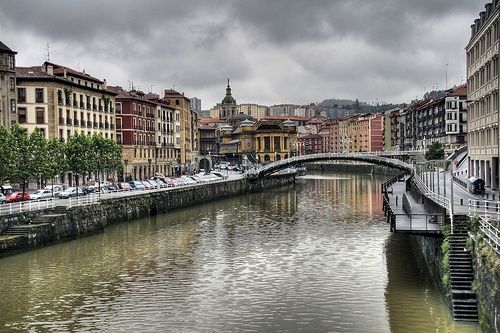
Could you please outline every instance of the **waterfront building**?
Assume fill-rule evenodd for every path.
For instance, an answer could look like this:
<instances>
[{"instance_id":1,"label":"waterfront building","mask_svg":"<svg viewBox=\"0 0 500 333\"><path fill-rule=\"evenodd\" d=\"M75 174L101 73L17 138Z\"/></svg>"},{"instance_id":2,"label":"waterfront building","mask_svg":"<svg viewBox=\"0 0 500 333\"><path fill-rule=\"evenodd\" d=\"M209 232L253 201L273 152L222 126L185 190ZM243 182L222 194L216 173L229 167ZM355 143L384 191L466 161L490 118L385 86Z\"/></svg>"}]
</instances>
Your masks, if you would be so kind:
<instances>
[{"instance_id":1,"label":"waterfront building","mask_svg":"<svg viewBox=\"0 0 500 333\"><path fill-rule=\"evenodd\" d=\"M198 123L198 128L200 144L200 151L199 149L200 156L204 155L219 154L219 130L216 126L207 124L202 124Z\"/></svg>"},{"instance_id":2,"label":"waterfront building","mask_svg":"<svg viewBox=\"0 0 500 333\"><path fill-rule=\"evenodd\" d=\"M84 71L80 72L67 67L48 62L45 62L42 66L26 67L20 67L16 68L17 92L17 121L31 133L36 127L41 130L47 139L57 138L64 142L72 135L76 133L93 134L100 134L106 138L115 139L115 125L116 121L114 104L116 93L107 88L106 80L101 80L89 75Z\"/></svg>"},{"instance_id":3,"label":"waterfront building","mask_svg":"<svg viewBox=\"0 0 500 333\"><path fill-rule=\"evenodd\" d=\"M499 22L500 2L496 0L485 5L485 10L479 14L479 18L475 19L471 27L471 37L466 47L467 84L468 89L467 94L469 112L468 117L468 164L469 176L481 177L489 188L494 189L499 189L499 115L499 65L498 61L500 30Z\"/></svg>"},{"instance_id":4,"label":"waterfront building","mask_svg":"<svg viewBox=\"0 0 500 333\"><path fill-rule=\"evenodd\" d=\"M321 125L320 129L319 134L322 138L322 144L323 152L328 153L336 153L340 152L339 149L339 124L340 118L336 118L334 119L328 119Z\"/></svg>"},{"instance_id":5,"label":"waterfront building","mask_svg":"<svg viewBox=\"0 0 500 333\"><path fill-rule=\"evenodd\" d=\"M156 155L155 130L155 114L157 105L153 102L148 100L143 92L134 90L126 91L119 87L111 87L109 88L117 94L115 101L117 129L117 142L121 145L124 168L123 172L120 178L125 179L137 179L139 180L151 177L155 174L154 168Z\"/></svg>"},{"instance_id":6,"label":"waterfront building","mask_svg":"<svg viewBox=\"0 0 500 333\"><path fill-rule=\"evenodd\" d=\"M0 125L7 127L9 127L17 122L16 93L16 66L15 57L17 53L0 41L0 115Z\"/></svg>"},{"instance_id":7,"label":"waterfront building","mask_svg":"<svg viewBox=\"0 0 500 333\"><path fill-rule=\"evenodd\" d=\"M292 121L262 120L256 122L249 120L245 120L240 122L237 126L225 125L220 128L220 153L226 155L228 159L241 164L244 156L253 162L257 162L266 163L287 158L296 154L297 150L296 123Z\"/></svg>"},{"instance_id":8,"label":"waterfront building","mask_svg":"<svg viewBox=\"0 0 500 333\"><path fill-rule=\"evenodd\" d=\"M400 132L401 134L401 123L400 118L401 110L398 108L385 111L384 116L384 127L383 131L384 139L384 150L387 151L399 150L402 146Z\"/></svg>"},{"instance_id":9,"label":"waterfront building","mask_svg":"<svg viewBox=\"0 0 500 333\"><path fill-rule=\"evenodd\" d=\"M334 148L340 153L363 152L369 152L382 151L384 147L383 132L383 128L384 114L364 114L343 118L338 120L338 125L332 126L331 128L337 131L338 135Z\"/></svg>"},{"instance_id":10,"label":"waterfront building","mask_svg":"<svg viewBox=\"0 0 500 333\"><path fill-rule=\"evenodd\" d=\"M306 134L308 135L300 136L298 138L299 145L301 148L300 155L322 153L323 151L323 147L322 136L318 134Z\"/></svg>"},{"instance_id":11,"label":"waterfront building","mask_svg":"<svg viewBox=\"0 0 500 333\"><path fill-rule=\"evenodd\" d=\"M197 169L198 147L197 120L197 116L195 111L191 109L189 98L185 97L184 94L171 89L164 91L164 102L170 107L176 110L174 121L175 130L174 134L175 138L175 148L179 147L178 163L181 167L175 172L180 173L188 173L193 172Z\"/></svg>"}]
</instances>

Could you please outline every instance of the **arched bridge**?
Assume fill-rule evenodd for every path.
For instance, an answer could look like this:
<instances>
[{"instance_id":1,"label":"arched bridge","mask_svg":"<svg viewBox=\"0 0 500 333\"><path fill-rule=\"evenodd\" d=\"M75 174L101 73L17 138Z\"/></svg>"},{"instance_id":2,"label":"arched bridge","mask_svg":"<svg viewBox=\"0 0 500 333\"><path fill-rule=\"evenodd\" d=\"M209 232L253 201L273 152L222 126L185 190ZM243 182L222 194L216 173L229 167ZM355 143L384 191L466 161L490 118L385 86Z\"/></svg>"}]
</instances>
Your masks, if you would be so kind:
<instances>
[{"instance_id":1,"label":"arched bridge","mask_svg":"<svg viewBox=\"0 0 500 333\"><path fill-rule=\"evenodd\" d=\"M271 174L277 171L282 170L295 165L312 162L328 160L344 160L365 162L373 164L384 165L391 168L395 168L410 173L413 171L413 165L403 161L408 159L410 155L404 152L377 152L375 153L327 153L313 154L297 156L273 162L254 169L248 170L247 177L252 178L260 178Z\"/></svg>"}]
</instances>

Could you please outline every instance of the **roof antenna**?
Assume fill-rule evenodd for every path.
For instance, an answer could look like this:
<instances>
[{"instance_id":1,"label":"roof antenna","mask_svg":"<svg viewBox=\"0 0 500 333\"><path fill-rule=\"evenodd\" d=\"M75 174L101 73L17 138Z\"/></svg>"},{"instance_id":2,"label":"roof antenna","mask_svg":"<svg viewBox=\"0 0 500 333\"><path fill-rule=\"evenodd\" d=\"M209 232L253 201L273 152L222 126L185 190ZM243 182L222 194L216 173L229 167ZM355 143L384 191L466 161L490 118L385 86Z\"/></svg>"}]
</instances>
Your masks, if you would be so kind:
<instances>
[{"instance_id":1,"label":"roof antenna","mask_svg":"<svg viewBox=\"0 0 500 333\"><path fill-rule=\"evenodd\" d=\"M47 53L46 54L47 58L47 62L50 62L50 48L49 43L47 43L46 48Z\"/></svg>"}]
</instances>

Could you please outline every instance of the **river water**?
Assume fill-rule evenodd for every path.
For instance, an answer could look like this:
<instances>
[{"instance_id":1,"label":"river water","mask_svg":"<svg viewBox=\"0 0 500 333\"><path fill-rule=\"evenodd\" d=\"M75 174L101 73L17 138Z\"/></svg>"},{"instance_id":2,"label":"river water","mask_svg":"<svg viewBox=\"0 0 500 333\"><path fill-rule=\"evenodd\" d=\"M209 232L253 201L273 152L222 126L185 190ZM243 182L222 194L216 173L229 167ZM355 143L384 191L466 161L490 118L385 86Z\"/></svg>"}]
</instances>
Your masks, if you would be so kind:
<instances>
[{"instance_id":1,"label":"river water","mask_svg":"<svg viewBox=\"0 0 500 333\"><path fill-rule=\"evenodd\" d=\"M410 237L390 233L381 211L382 199L380 189L383 178L367 176L330 173L306 176L293 185L215 202L109 227L104 233L0 259L0 332L230 332L480 332L477 325L455 324Z\"/></svg>"}]
</instances>

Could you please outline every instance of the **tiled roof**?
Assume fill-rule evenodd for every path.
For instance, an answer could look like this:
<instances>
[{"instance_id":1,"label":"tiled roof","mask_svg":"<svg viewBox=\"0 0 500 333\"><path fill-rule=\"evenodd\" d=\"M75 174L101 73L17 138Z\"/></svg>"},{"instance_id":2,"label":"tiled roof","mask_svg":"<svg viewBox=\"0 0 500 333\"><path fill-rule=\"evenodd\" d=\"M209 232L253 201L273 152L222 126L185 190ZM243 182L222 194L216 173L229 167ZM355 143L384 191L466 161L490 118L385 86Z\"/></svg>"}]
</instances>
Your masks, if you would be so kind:
<instances>
[{"instance_id":1,"label":"tiled roof","mask_svg":"<svg viewBox=\"0 0 500 333\"><path fill-rule=\"evenodd\" d=\"M55 76L60 76L64 75L65 70L67 74L81 78L92 81L102 84L104 82L97 78L93 77L86 73L77 71L71 68L64 66L48 62L44 62L44 67L46 67L46 65L51 65L55 68L54 69L53 71Z\"/></svg>"},{"instance_id":2,"label":"tiled roof","mask_svg":"<svg viewBox=\"0 0 500 333\"><path fill-rule=\"evenodd\" d=\"M0 40L0 52L5 53L17 54L18 53L12 50L2 42Z\"/></svg>"},{"instance_id":3,"label":"tiled roof","mask_svg":"<svg viewBox=\"0 0 500 333\"><path fill-rule=\"evenodd\" d=\"M454 90L447 96L467 96L467 84L463 84L461 85L454 88Z\"/></svg>"},{"instance_id":4,"label":"tiled roof","mask_svg":"<svg viewBox=\"0 0 500 333\"><path fill-rule=\"evenodd\" d=\"M27 77L45 77L50 78L51 76L44 72L40 66L35 66L31 67L16 67L16 77L20 78Z\"/></svg>"}]
</instances>

